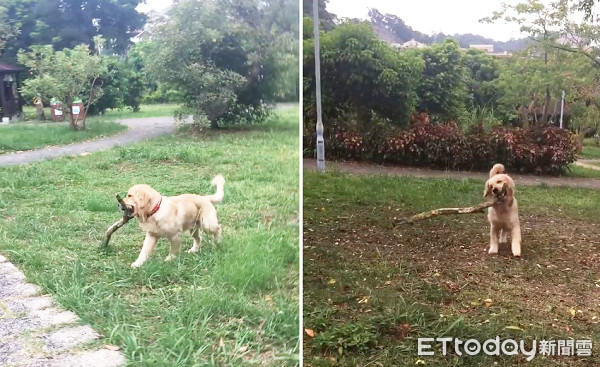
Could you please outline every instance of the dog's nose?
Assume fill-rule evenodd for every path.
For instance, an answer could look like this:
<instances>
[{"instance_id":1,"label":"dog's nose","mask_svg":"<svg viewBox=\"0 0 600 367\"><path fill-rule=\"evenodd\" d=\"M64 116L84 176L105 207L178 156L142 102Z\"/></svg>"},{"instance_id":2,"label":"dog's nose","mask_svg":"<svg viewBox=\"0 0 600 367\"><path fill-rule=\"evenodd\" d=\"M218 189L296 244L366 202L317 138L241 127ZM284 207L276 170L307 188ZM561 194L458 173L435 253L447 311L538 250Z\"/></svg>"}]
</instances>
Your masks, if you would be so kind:
<instances>
[{"instance_id":1,"label":"dog's nose","mask_svg":"<svg viewBox=\"0 0 600 367\"><path fill-rule=\"evenodd\" d=\"M497 188L493 188L492 191L494 194L497 194L499 190Z\"/></svg>"}]
</instances>

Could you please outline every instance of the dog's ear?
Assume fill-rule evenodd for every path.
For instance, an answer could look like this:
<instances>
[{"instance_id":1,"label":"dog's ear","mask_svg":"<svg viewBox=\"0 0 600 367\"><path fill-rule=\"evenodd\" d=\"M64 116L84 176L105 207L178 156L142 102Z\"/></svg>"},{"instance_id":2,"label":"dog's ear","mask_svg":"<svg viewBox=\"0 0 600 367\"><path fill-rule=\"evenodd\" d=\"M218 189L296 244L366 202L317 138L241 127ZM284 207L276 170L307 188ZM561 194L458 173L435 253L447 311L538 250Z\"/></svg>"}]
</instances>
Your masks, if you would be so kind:
<instances>
[{"instance_id":1,"label":"dog's ear","mask_svg":"<svg viewBox=\"0 0 600 367\"><path fill-rule=\"evenodd\" d=\"M486 198L490 196L491 196L491 189L489 181L490 180L486 181L484 189L483 197Z\"/></svg>"},{"instance_id":2,"label":"dog's ear","mask_svg":"<svg viewBox=\"0 0 600 367\"><path fill-rule=\"evenodd\" d=\"M512 204L513 200L514 200L515 186L514 181L510 178L507 177L506 183L506 187L507 193L506 195L508 200L509 205Z\"/></svg>"},{"instance_id":3,"label":"dog's ear","mask_svg":"<svg viewBox=\"0 0 600 367\"><path fill-rule=\"evenodd\" d=\"M135 212L138 216L140 221L144 222L147 218L150 205L150 195L145 191L147 190L139 189L134 192L132 196L134 201L136 205Z\"/></svg>"}]
</instances>

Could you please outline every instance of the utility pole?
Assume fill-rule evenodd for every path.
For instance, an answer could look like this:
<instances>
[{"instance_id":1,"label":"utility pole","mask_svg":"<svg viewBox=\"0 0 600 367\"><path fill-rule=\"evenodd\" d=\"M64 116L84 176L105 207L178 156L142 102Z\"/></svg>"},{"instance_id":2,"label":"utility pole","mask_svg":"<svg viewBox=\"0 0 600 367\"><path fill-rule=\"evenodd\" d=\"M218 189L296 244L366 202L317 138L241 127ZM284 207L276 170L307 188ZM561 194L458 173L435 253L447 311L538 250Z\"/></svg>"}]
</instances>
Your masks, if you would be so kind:
<instances>
[{"instance_id":1,"label":"utility pole","mask_svg":"<svg viewBox=\"0 0 600 367\"><path fill-rule=\"evenodd\" d=\"M564 108L565 96L565 92L563 89L562 94L561 102L560 119L560 127L562 130L563 126L563 116Z\"/></svg>"},{"instance_id":2,"label":"utility pole","mask_svg":"<svg viewBox=\"0 0 600 367\"><path fill-rule=\"evenodd\" d=\"M318 7L318 0L313 0L313 11L314 33L315 61L316 94L317 120L316 126L317 142L317 171L325 171L325 150L324 146L322 114L321 103L321 97L320 52L319 24Z\"/></svg>"}]
</instances>

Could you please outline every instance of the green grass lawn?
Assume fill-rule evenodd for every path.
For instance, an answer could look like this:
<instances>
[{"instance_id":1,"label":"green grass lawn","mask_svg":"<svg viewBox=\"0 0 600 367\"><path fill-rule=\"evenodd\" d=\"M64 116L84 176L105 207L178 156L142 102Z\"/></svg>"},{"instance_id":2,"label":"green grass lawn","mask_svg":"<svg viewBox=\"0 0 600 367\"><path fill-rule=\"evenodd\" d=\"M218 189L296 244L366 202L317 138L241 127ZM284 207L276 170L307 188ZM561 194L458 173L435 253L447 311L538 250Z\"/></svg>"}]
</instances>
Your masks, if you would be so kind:
<instances>
[{"instance_id":1,"label":"green grass lawn","mask_svg":"<svg viewBox=\"0 0 600 367\"><path fill-rule=\"evenodd\" d=\"M335 172L323 174L305 170L303 187L304 237L303 327L314 330L314 338L304 334L304 366L414 366L424 362L426 366L600 366L600 339L598 289L600 282L600 244L597 240L600 214L600 192L580 189L538 187L517 187L523 238L523 259L518 261L510 253L509 245L501 245L499 255L488 255L489 225L484 214L444 216L408 225L393 225L394 220L433 208L473 205L482 201L483 181L423 179L401 177L355 176ZM594 357L535 357L530 363L522 356L458 356L453 352L444 357L436 345L434 356L417 356L417 338L443 336L483 341L497 337L528 341L530 347L532 339L594 339Z\"/></svg>"},{"instance_id":2,"label":"green grass lawn","mask_svg":"<svg viewBox=\"0 0 600 367\"><path fill-rule=\"evenodd\" d=\"M86 122L87 129L83 131L72 131L66 122L61 123L51 122L44 123L28 121L7 125L0 125L0 154L16 151L31 150L48 146L68 144L112 135L126 130L126 126L119 124L117 119L169 116L173 115L176 106L167 104L157 104L155 105L142 105L140 112L134 113L129 110L108 110L105 115L89 117ZM35 116L35 107L25 107L24 112L27 117ZM46 114L48 118L50 113L48 108Z\"/></svg>"},{"instance_id":3,"label":"green grass lawn","mask_svg":"<svg viewBox=\"0 0 600 367\"><path fill-rule=\"evenodd\" d=\"M581 158L586 159L600 159L600 147L593 145L584 145L581 155Z\"/></svg>"},{"instance_id":4,"label":"green grass lawn","mask_svg":"<svg viewBox=\"0 0 600 367\"><path fill-rule=\"evenodd\" d=\"M299 289L298 271L299 207L298 134L299 109L282 110L266 124L243 132L232 132L225 129L196 136L183 132L174 137L165 137L84 157L65 158L37 163L22 167L2 168L0 178L0 251L24 271L29 281L39 285L67 309L72 310L105 337L97 343L120 345L131 365L156 366L236 366L240 365L289 366L298 365ZM115 191L124 194L132 184L147 183L165 195L215 192L209 181L220 172L226 179L224 202L216 206L223 229L223 242L217 246L210 236L204 236L201 253L192 255L184 252L193 244L190 236L184 236L181 258L167 264L163 260L168 252L168 241L161 239L152 258L139 269L131 269L130 264L137 258L144 235L134 221L113 235L109 253L98 249L107 227L121 217L114 198Z\"/></svg>"},{"instance_id":5,"label":"green grass lawn","mask_svg":"<svg viewBox=\"0 0 600 367\"><path fill-rule=\"evenodd\" d=\"M110 109L102 116L112 118L128 118L149 117L172 116L178 107L176 104L152 104L148 105L140 105L140 111L133 113L131 109L125 108L120 110L118 109ZM32 106L24 106L23 111L27 120L35 120L36 116L36 109ZM45 114L48 119L50 116L50 108L45 108Z\"/></svg>"},{"instance_id":6,"label":"green grass lawn","mask_svg":"<svg viewBox=\"0 0 600 367\"><path fill-rule=\"evenodd\" d=\"M30 150L50 146L67 144L116 134L127 129L127 127L116 122L107 120L101 117L89 117L86 122L87 127L85 131L72 131L67 123L18 123L7 125L0 125L0 154L16 151Z\"/></svg>"}]
</instances>

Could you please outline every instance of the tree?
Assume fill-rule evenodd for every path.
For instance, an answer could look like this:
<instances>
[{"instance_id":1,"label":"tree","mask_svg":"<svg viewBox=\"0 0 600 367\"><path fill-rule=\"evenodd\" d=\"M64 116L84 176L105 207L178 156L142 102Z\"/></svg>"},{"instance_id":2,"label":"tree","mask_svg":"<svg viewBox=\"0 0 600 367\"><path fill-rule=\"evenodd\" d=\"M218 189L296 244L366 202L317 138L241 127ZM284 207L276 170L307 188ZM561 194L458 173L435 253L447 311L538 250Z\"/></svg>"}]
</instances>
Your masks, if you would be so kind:
<instances>
[{"instance_id":1,"label":"tree","mask_svg":"<svg viewBox=\"0 0 600 367\"><path fill-rule=\"evenodd\" d=\"M173 7L169 15L169 21L159 25L154 30L152 56L147 68L159 82L165 83L183 94L184 108L181 113L192 113L197 122L207 121L216 129L220 122L229 123L241 120L251 120L264 111L263 103L276 99L279 78L290 79L282 74L284 70L297 69L297 48L293 44L298 35L297 16L292 22L294 12L289 0L274 0L266 2L255 0L238 0L234 1L216 0L182 0Z\"/></svg>"},{"instance_id":2,"label":"tree","mask_svg":"<svg viewBox=\"0 0 600 367\"><path fill-rule=\"evenodd\" d=\"M320 28L327 31L331 30L335 27L337 19L336 15L327 11L327 4L329 0L318 0L318 12L320 23ZM303 18L308 18L313 19L313 0L303 0ZM304 28L305 33L306 32L307 28Z\"/></svg>"},{"instance_id":3,"label":"tree","mask_svg":"<svg viewBox=\"0 0 600 367\"><path fill-rule=\"evenodd\" d=\"M526 52L528 59L519 62L528 67L529 72L519 72L520 76L510 73L511 68L507 68L507 72L499 80L502 86L512 91L504 94L500 105L516 105L524 123L530 120L528 116L533 115L535 123L539 120L543 122L550 121L554 118L557 103L552 101L553 96L556 101L561 90L567 89L567 99L573 102L572 109L574 121L581 121L576 117L590 114L583 113L577 100L584 99L588 102L586 109L591 108L589 92L596 89L588 86L589 80L596 82L596 77L588 77L587 80L574 78L572 72L579 73L585 68L585 60L596 69L600 67L600 50L597 46L600 39L600 28L594 15L594 1L585 1L559 0L548 4L537 0L528 0L515 5L504 5L500 11L494 12L492 16L481 20L487 22L504 21L516 23L521 26L521 31L527 33L532 44ZM520 96L528 95L523 91L516 93L514 85L509 85L514 81L528 84L520 89L530 89L528 101L516 99ZM536 88L540 83L544 83L544 98L542 103L542 112L538 111L540 103L539 92ZM581 75L590 75L587 71ZM535 60L542 60L537 64ZM582 94L588 96L583 99Z\"/></svg>"},{"instance_id":4,"label":"tree","mask_svg":"<svg viewBox=\"0 0 600 367\"><path fill-rule=\"evenodd\" d=\"M498 96L498 91L494 83L499 76L500 70L496 59L492 56L484 53L483 51L471 49L465 52L463 56L463 63L466 69L468 94L470 99L469 104L471 108L485 109L489 107L493 107L496 103Z\"/></svg>"},{"instance_id":5,"label":"tree","mask_svg":"<svg viewBox=\"0 0 600 367\"><path fill-rule=\"evenodd\" d=\"M7 49L5 58L14 59L20 49L27 49L33 45L41 45L52 44L57 51L66 48L72 48L80 44L87 44L94 48L94 37L100 35L106 40L104 47L114 53L123 54L131 44L130 39L145 24L146 16L134 10L142 0L0 0L7 10L7 14L11 25L18 28L20 32Z\"/></svg>"},{"instance_id":6,"label":"tree","mask_svg":"<svg viewBox=\"0 0 600 367\"><path fill-rule=\"evenodd\" d=\"M464 68L462 62L462 53L456 41L448 39L445 42L428 47L422 50L422 54L425 65L422 80L417 92L419 97L419 109L428 113L436 116L443 120L456 120L464 110L467 97L467 87Z\"/></svg>"},{"instance_id":7,"label":"tree","mask_svg":"<svg viewBox=\"0 0 600 367\"><path fill-rule=\"evenodd\" d=\"M87 116L89 109L102 95L102 89L98 82L100 78L107 74L107 68L101 57L96 53L92 53L87 45L79 45L72 49L65 49L61 51L54 51L51 45L44 46L33 46L30 52L21 51L18 56L19 62L29 68L34 75L24 82L20 92L29 98L41 96L45 99L54 98L58 100L62 111L66 112L69 117L70 125L73 130L85 130L85 117L82 121L73 116L71 108L74 100L81 98L84 104L83 116ZM101 42L101 38L96 38L96 43Z\"/></svg>"},{"instance_id":8,"label":"tree","mask_svg":"<svg viewBox=\"0 0 600 367\"><path fill-rule=\"evenodd\" d=\"M0 57L8 41L15 37L18 33L18 28L13 25L9 20L6 7L5 7L0 4Z\"/></svg>"},{"instance_id":9,"label":"tree","mask_svg":"<svg viewBox=\"0 0 600 367\"><path fill-rule=\"evenodd\" d=\"M346 111L356 114L357 124L362 128L372 128L373 114L381 118L385 118L400 126L406 126L417 103L417 88L423 68L423 62L419 54L410 51L400 52L378 39L370 25L366 23L356 24L346 22L321 36L321 71L324 120L331 120L339 117ZM315 110L315 91L314 46L312 38L304 41L304 109Z\"/></svg>"},{"instance_id":10,"label":"tree","mask_svg":"<svg viewBox=\"0 0 600 367\"><path fill-rule=\"evenodd\" d=\"M89 113L91 115L103 113L108 109L121 108L127 106L131 108L133 112L138 112L140 107L141 97L145 90L145 86L142 74L135 69L133 63L129 62L129 59L121 60L113 56L103 57L103 61L107 69L106 74L99 77L97 85L102 88L102 94L96 102L90 106Z\"/></svg>"}]
</instances>

